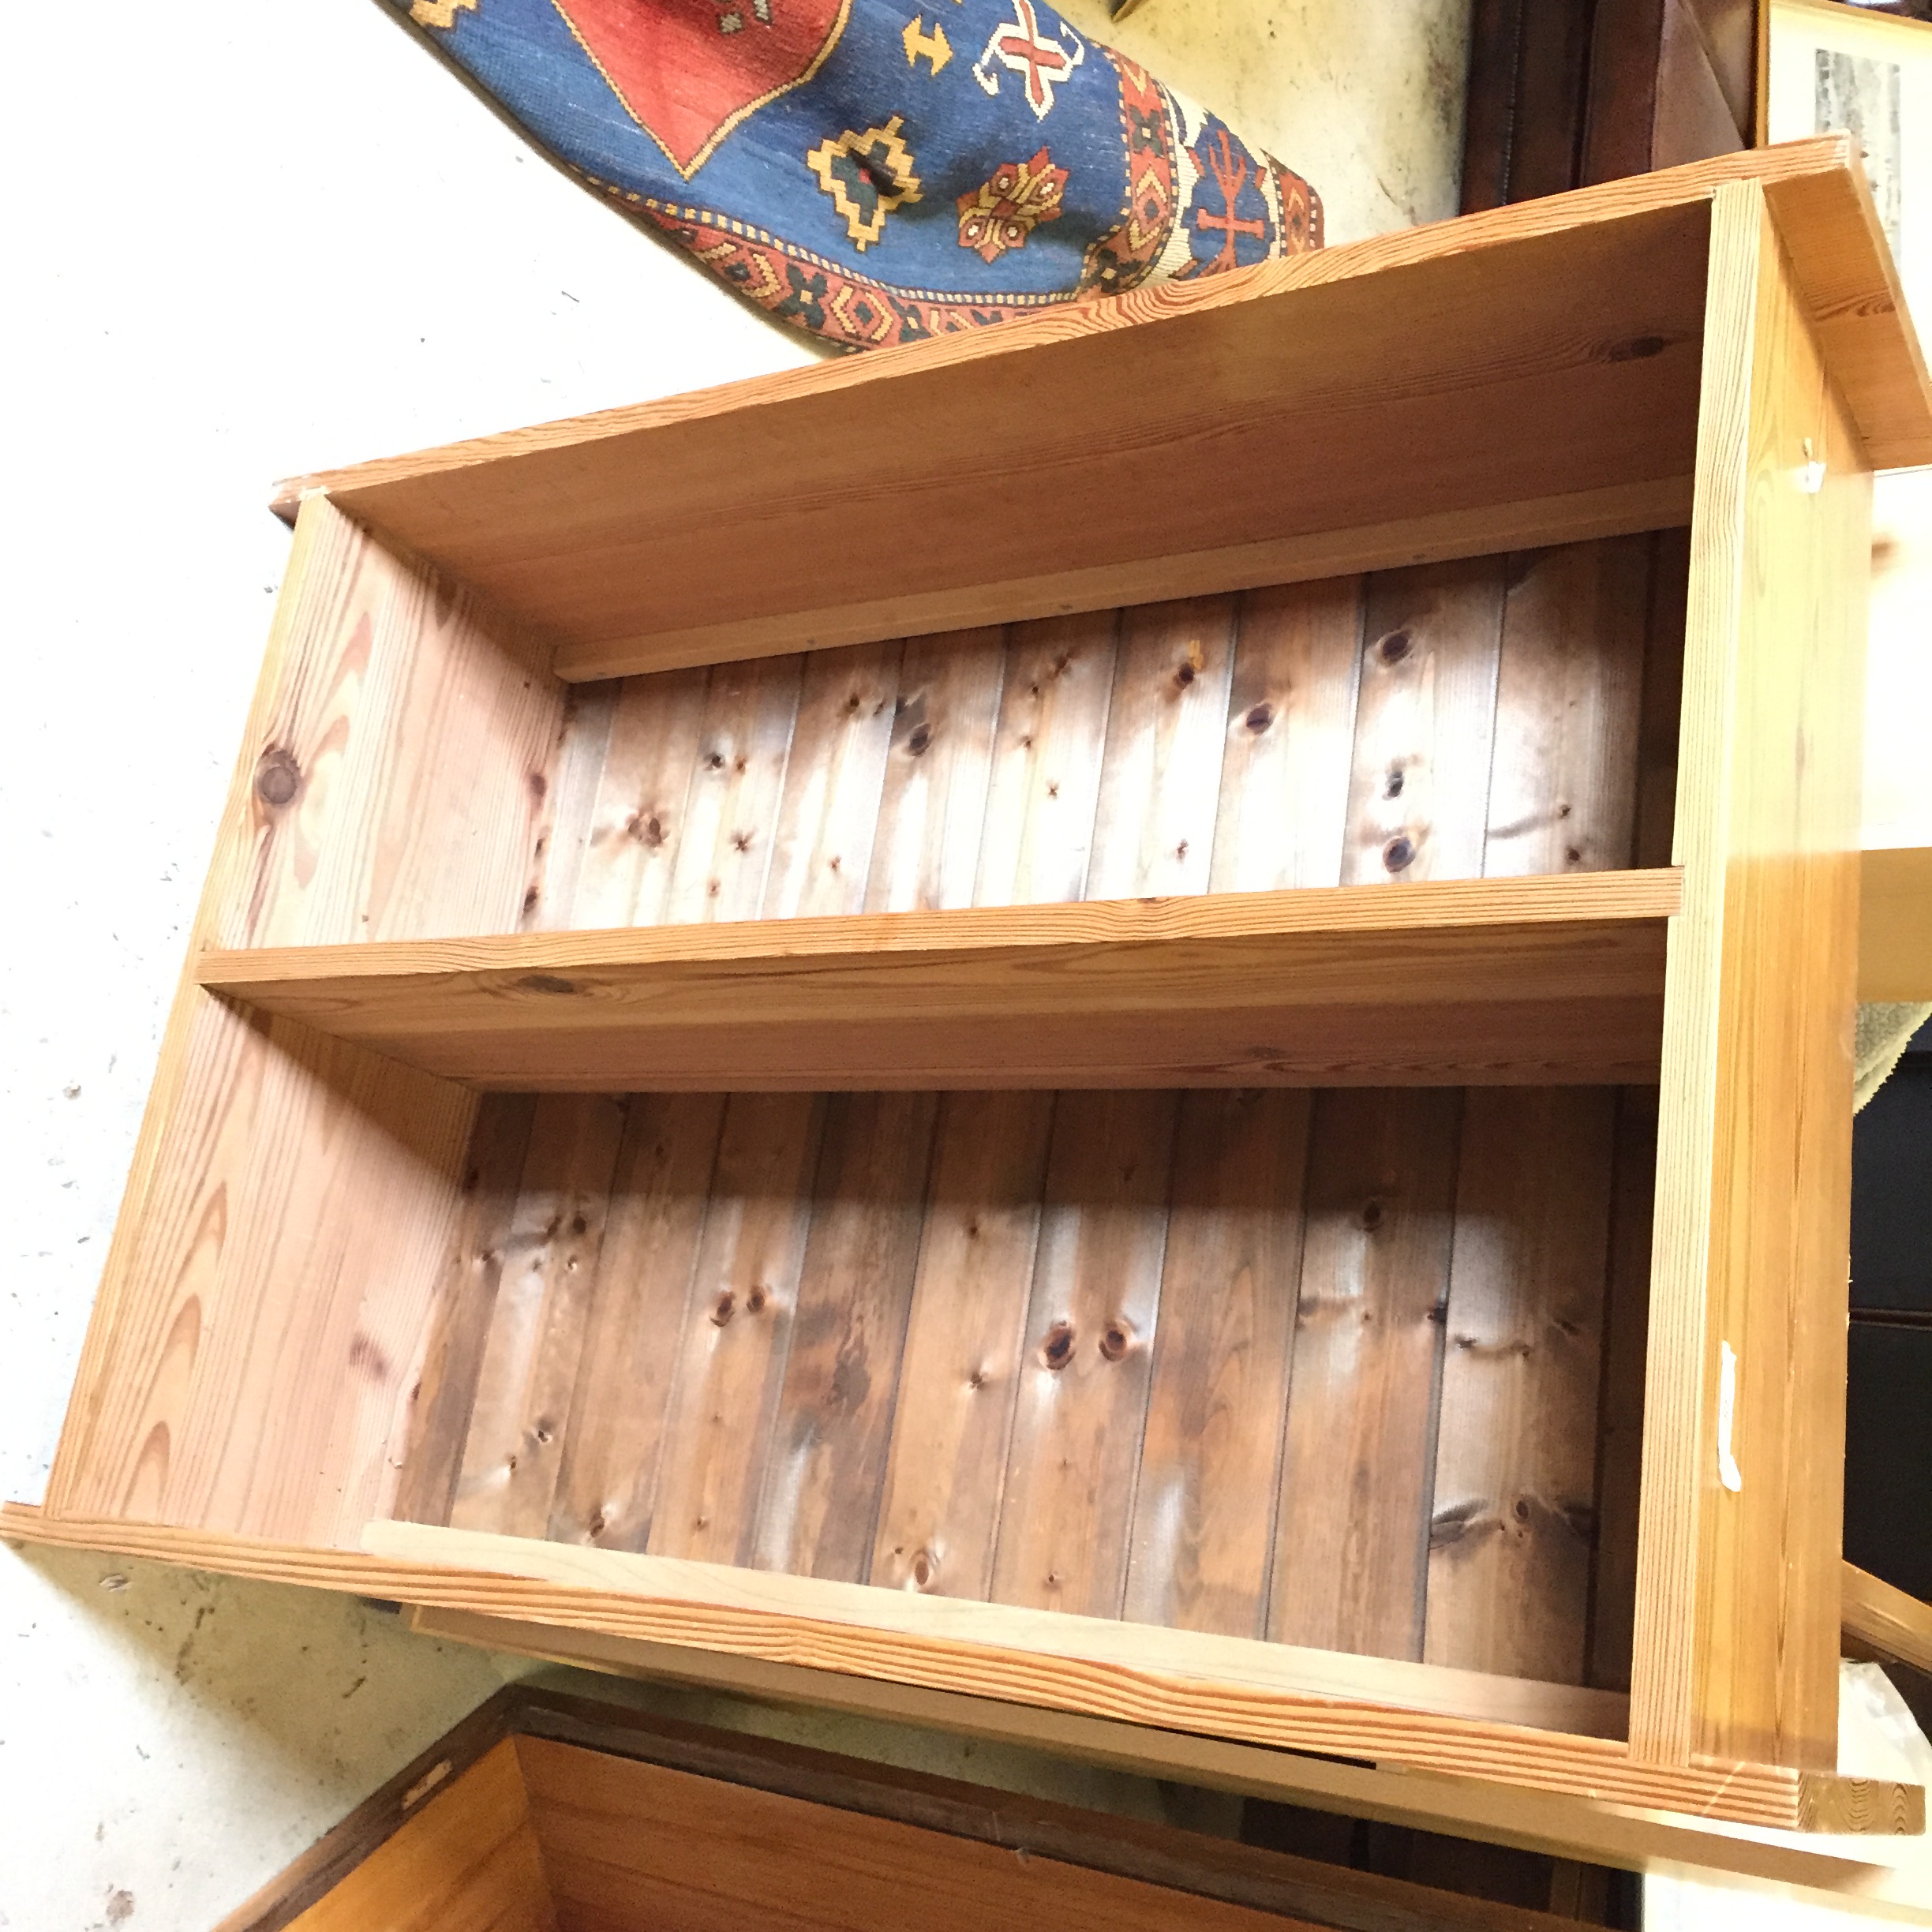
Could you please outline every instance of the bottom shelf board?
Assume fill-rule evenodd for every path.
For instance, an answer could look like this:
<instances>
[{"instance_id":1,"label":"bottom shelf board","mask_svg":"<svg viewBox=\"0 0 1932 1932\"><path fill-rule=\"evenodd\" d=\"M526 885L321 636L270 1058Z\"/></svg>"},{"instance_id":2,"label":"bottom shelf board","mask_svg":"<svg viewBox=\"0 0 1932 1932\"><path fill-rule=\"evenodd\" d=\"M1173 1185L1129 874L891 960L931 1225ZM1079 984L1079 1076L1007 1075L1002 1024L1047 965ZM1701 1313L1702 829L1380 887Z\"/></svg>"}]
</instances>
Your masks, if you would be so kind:
<instances>
[{"instance_id":1,"label":"bottom shelf board","mask_svg":"<svg viewBox=\"0 0 1932 1932\"><path fill-rule=\"evenodd\" d=\"M1320 1687L1260 1689L1131 1661L1136 1640L1147 1635L1171 1642L1183 1634L1113 1626L1114 1657L1032 1653L964 1634L908 1634L827 1620L820 1611L671 1595L660 1559L387 1522L367 1525L365 1550L317 1549L196 1530L103 1519L58 1519L16 1503L0 1507L0 1537L83 1548L275 1582L324 1587L555 1631L559 1656L587 1633L683 1651L697 1661L710 1653L914 1687L1170 1733L1179 1769L1189 1743L1219 1738L1544 1795L1672 1812L1779 1830L1911 1835L1925 1830L1923 1786L1703 1758L1682 1766L1638 1762L1620 1741L1352 1698L1331 1676ZM1387 1661L1324 1656L1322 1671L1380 1672ZM743 1572L733 1589L762 1594L784 1579ZM1000 1607L941 1603L932 1614L953 1618ZM1432 1667L1407 1665L1415 1683L1436 1676ZM1594 1695L1557 1687L1561 1699ZM869 1599L909 1594L867 1590ZM1532 1697L1552 1687L1522 1686Z\"/></svg>"},{"instance_id":2,"label":"bottom shelf board","mask_svg":"<svg viewBox=\"0 0 1932 1932\"><path fill-rule=\"evenodd\" d=\"M611 1091L1309 1084L1639 1083L1657 1076L1667 922L1681 903L1681 875L1668 868L1644 871L560 933L204 953L195 969L204 988L485 1090Z\"/></svg>"}]
</instances>

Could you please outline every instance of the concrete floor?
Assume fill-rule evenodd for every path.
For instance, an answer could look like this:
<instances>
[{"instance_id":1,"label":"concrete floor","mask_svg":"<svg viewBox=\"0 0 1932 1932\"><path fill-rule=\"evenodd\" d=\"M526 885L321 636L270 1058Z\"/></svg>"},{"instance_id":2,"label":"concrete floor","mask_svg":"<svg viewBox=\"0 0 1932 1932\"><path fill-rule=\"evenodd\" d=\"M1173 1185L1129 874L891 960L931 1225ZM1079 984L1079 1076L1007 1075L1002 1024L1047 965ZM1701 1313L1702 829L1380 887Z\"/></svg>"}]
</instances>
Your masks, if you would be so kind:
<instances>
[{"instance_id":1,"label":"concrete floor","mask_svg":"<svg viewBox=\"0 0 1932 1932\"><path fill-rule=\"evenodd\" d=\"M13 86L0 132L9 286L6 648L11 729L0 785L11 945L0 951L0 1196L12 1249L0 1294L0 1496L41 1495L288 541L262 505L278 475L796 365L811 354L567 185L409 42L369 0L284 0L272 8L95 0L80 36L71 9L15 8L8 21ZM70 1553L0 1550L0 1927L48 1932L143 1926L202 1932L522 1664L416 1639L354 1601ZM1249 129L1321 189L1335 242L1453 212L1468 0L1149 0L1114 36L1125 50ZM666 1707L1125 1810L1226 1825L1215 1802L994 1748L668 1693ZM1103 0L1065 0L1076 24L1106 36Z\"/></svg>"}]
</instances>

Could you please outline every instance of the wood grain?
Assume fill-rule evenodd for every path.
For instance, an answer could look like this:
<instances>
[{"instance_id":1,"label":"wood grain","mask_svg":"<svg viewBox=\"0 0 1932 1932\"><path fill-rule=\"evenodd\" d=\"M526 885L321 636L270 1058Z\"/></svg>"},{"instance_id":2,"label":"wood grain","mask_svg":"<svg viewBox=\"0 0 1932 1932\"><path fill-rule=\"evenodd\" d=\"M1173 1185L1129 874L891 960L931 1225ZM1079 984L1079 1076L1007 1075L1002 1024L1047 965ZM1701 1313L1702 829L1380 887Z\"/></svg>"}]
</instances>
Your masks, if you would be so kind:
<instances>
[{"instance_id":1,"label":"wood grain","mask_svg":"<svg viewBox=\"0 0 1932 1932\"><path fill-rule=\"evenodd\" d=\"M1447 1306L1439 1443L1435 1466L1424 1656L1427 1661L1563 1682L1584 1681L1593 1553L1600 1350L1609 1239L1616 1095L1612 1089L1554 1088L1472 1091L1463 1115Z\"/></svg>"},{"instance_id":2,"label":"wood grain","mask_svg":"<svg viewBox=\"0 0 1932 1932\"><path fill-rule=\"evenodd\" d=\"M1138 608L1122 613L1114 691L1109 708L1091 863L1081 896L1098 899L1202 893L1208 888L1214 842L1230 683L1234 657L1234 599L1224 597Z\"/></svg>"},{"instance_id":3,"label":"wood grain","mask_svg":"<svg viewBox=\"0 0 1932 1932\"><path fill-rule=\"evenodd\" d=\"M930 1093L839 1095L827 1100L811 1226L800 1273L792 1335L755 1530L754 1559L764 1567L862 1582L870 1567L919 1246L938 1098Z\"/></svg>"},{"instance_id":4,"label":"wood grain","mask_svg":"<svg viewBox=\"0 0 1932 1932\"><path fill-rule=\"evenodd\" d=\"M1079 900L1085 895L1117 649L1118 613L1109 611L1082 617L1018 626L1010 635L980 843L975 904L991 906Z\"/></svg>"},{"instance_id":5,"label":"wood grain","mask_svg":"<svg viewBox=\"0 0 1932 1932\"><path fill-rule=\"evenodd\" d=\"M1761 188L1747 182L1722 190L1716 203L1698 518L1694 525L1677 841L1687 886L1668 968L1633 1699L1633 1750L1676 1763L1702 1748L1822 1768L1834 1764L1850 1149L1851 1022L1855 993L1861 690L1870 484L1858 435L1832 382ZM1723 1481L1720 1391L1725 1349L1735 1365L1735 1492Z\"/></svg>"},{"instance_id":6,"label":"wood grain","mask_svg":"<svg viewBox=\"0 0 1932 1932\"><path fill-rule=\"evenodd\" d=\"M1598 1404L1596 1549L1591 1586L1588 1681L1602 1687L1628 1690L1632 1661L1657 1157L1658 1094L1654 1088L1625 1088L1619 1095L1608 1271L1601 1348L1604 1370Z\"/></svg>"},{"instance_id":7,"label":"wood grain","mask_svg":"<svg viewBox=\"0 0 1932 1932\"><path fill-rule=\"evenodd\" d=\"M870 863L897 698L902 646L889 642L814 654L807 660L763 904L766 918L859 912L864 908Z\"/></svg>"},{"instance_id":8,"label":"wood grain","mask_svg":"<svg viewBox=\"0 0 1932 1932\"><path fill-rule=\"evenodd\" d=\"M1483 873L1485 826L1497 718L1497 683L1504 596L1504 559L1484 559L1383 575L1369 581L1365 601L1360 684L1342 865L1344 884L1470 878Z\"/></svg>"},{"instance_id":9,"label":"wood grain","mask_svg":"<svg viewBox=\"0 0 1932 1932\"><path fill-rule=\"evenodd\" d=\"M698 763L708 676L696 668L626 680L619 687L604 737L604 754L588 815L569 842L579 848L575 875L563 924L582 929L656 923L667 915L677 856L683 843L687 803Z\"/></svg>"},{"instance_id":10,"label":"wood grain","mask_svg":"<svg viewBox=\"0 0 1932 1932\"><path fill-rule=\"evenodd\" d=\"M1267 1582L1281 1450L1278 1419L1286 1410L1301 1256L1301 1195L1309 1155L1310 1098L1301 1094L1249 1091L1189 1093L1181 1099L1148 1419L1139 1458L1125 1614L1130 1620L1256 1638L1266 1634Z\"/></svg>"},{"instance_id":11,"label":"wood grain","mask_svg":"<svg viewBox=\"0 0 1932 1932\"><path fill-rule=\"evenodd\" d=\"M578 677L912 633L1284 580L1413 560L1417 521L1455 511L1470 518L1462 553L1604 534L1601 527L1515 536L1483 530L1483 510L1687 474L1693 433L1705 215L1715 185L1750 178L1815 204L1799 224L1802 283L1814 313L1829 319L1833 367L1889 462L1932 456L1932 404L1882 249L1863 221L1848 144L1830 140L1665 173L1220 277L1066 309L986 339L950 340L305 480L282 496L327 487L346 510L568 640L558 668ZM1144 530L1118 514L1119 466L1138 451L1159 451L1169 488L1156 556ZM988 495L1021 479L1050 497L1058 514L1005 528L992 586L983 531ZM1292 533L1383 528L1380 549L1300 571L1282 567ZM876 545L858 567L848 534L871 508L918 507L920 543ZM1149 399L1121 435L1095 440L1089 429L1122 393ZM1524 422L1563 421L1561 440L1522 436ZM1213 554L1215 575L1180 582L1190 558ZM794 481L781 500L755 493L775 471ZM1227 491L1229 475L1267 478L1268 488ZM1032 399L1045 382L1057 400L1045 416Z\"/></svg>"},{"instance_id":12,"label":"wood grain","mask_svg":"<svg viewBox=\"0 0 1932 1932\"><path fill-rule=\"evenodd\" d=\"M1481 869L1489 877L1617 869L1632 863L1638 766L1630 753L1638 739L1653 541L1646 537L1565 549L1515 560L1504 609L1495 731L1496 748Z\"/></svg>"},{"instance_id":13,"label":"wood grain","mask_svg":"<svg viewBox=\"0 0 1932 1932\"><path fill-rule=\"evenodd\" d=\"M549 1096L537 1103L517 1208L511 1221L450 1521L457 1526L530 1536L545 1533L558 1480L596 1281L623 1125L621 1107L607 1097Z\"/></svg>"},{"instance_id":14,"label":"wood grain","mask_svg":"<svg viewBox=\"0 0 1932 1932\"><path fill-rule=\"evenodd\" d=\"M1842 1628L1884 1657L1894 1659L1921 1670L1932 1671L1932 1607L1848 1563L1843 1565L1840 1576Z\"/></svg>"},{"instance_id":15,"label":"wood grain","mask_svg":"<svg viewBox=\"0 0 1932 1932\"><path fill-rule=\"evenodd\" d=\"M411 1393L402 1468L392 1511L400 1519L446 1524L450 1520L528 1156L536 1110L536 1096L499 1095L480 1102L464 1166L461 1212L439 1286L422 1363Z\"/></svg>"},{"instance_id":16,"label":"wood grain","mask_svg":"<svg viewBox=\"0 0 1932 1932\"><path fill-rule=\"evenodd\" d=\"M1209 889L1218 893L1331 886L1340 884L1362 621L1362 582L1350 577L1249 592L1241 601L1237 653L1231 686Z\"/></svg>"},{"instance_id":17,"label":"wood grain","mask_svg":"<svg viewBox=\"0 0 1932 1932\"><path fill-rule=\"evenodd\" d=\"M855 1691L866 1709L893 1707L944 1725L993 1705L998 1719L984 1734L1058 1745L1103 1735L1119 1746L1118 1762L1195 1777L1220 1759L1210 1739L1248 1735L1300 1752L1372 1753L1378 1760L1449 1772L1447 1784L1402 1773L1383 1795L1421 1823L1435 1803L1458 1815L1533 1818L1548 1797L1584 1798L1780 1829L1818 1829L1825 1816L1864 1833L1910 1834L1923 1830L1923 1788L1700 1758L1686 1769L1633 1762L1620 1740L1591 1735L1592 1725L1615 1728L1622 1699L1461 1672L983 1605L963 1605L983 1634L996 1623L1009 1635L1042 1618L1062 1647L1092 1643L1107 1656L1148 1638L1168 1658L1213 1655L1215 1694L1202 1700L1148 1653L1115 1672L1070 1658L1034 1678L1024 1651L994 1650L991 1670L930 1643L867 1645L862 1625L944 1606L944 1600L713 1566L672 1564L621 1553L391 1523L371 1524L369 1539L416 1553L374 1555L114 1521L56 1519L28 1505L0 1504L0 1537L153 1559L263 1580L343 1589L450 1612L436 1623L513 1640L541 1626L539 1652L608 1664L642 1653L671 1677L761 1685L761 1694L838 1706ZM1360 1789L1347 1766L1265 1750L1241 1757L1261 1792ZM803 1592L818 1616L843 1592L862 1604L859 1638L848 1651L835 1624L784 1632ZM1236 1720L1222 1646L1263 1669L1277 1691ZM734 1601L759 1601L766 1608L698 1616L670 1601L694 1571ZM1447 1703L1483 1718L1438 1715L1386 1722L1378 1713ZM950 1694L901 1704L892 1686L924 1684ZM595 1569L599 1586L518 1575L519 1567L581 1578ZM601 1586L625 1574L651 1578L650 1596ZM1643 1821L1649 1833L1684 1825L1683 1818ZM1492 1806L1484 1797L1484 1777L1502 1795Z\"/></svg>"},{"instance_id":18,"label":"wood grain","mask_svg":"<svg viewBox=\"0 0 1932 1932\"><path fill-rule=\"evenodd\" d=\"M811 1211L810 1184L817 1162L824 1109L818 1095L745 1095L733 1097L727 1107L663 1438L667 1452L648 1541L652 1552L734 1563L751 1561L760 1485L784 1376Z\"/></svg>"},{"instance_id":19,"label":"wood grain","mask_svg":"<svg viewBox=\"0 0 1932 1932\"><path fill-rule=\"evenodd\" d=\"M883 1585L981 1599L990 1595L1009 1447L1020 1381L1054 1102L1052 1094L1005 1091L949 1094L942 1100L900 1385L910 1396L897 1404L869 1580Z\"/></svg>"},{"instance_id":20,"label":"wood grain","mask_svg":"<svg viewBox=\"0 0 1932 1932\"><path fill-rule=\"evenodd\" d=\"M1005 1847L546 1739L523 1737L513 1744L529 1783L533 1821L566 1932L732 1932L749 1924L791 1932L869 1932L884 1925L912 1923L949 1932L1050 1918L1074 1932L1154 1932L1172 1926L1178 1912L1204 1932L1288 1932L1309 1923L1035 1855L1017 1858Z\"/></svg>"},{"instance_id":21,"label":"wood grain","mask_svg":"<svg viewBox=\"0 0 1932 1932\"><path fill-rule=\"evenodd\" d=\"M803 661L796 656L714 667L708 683L698 736L698 753L685 801L685 815L663 917L680 922L754 919L762 907L802 684Z\"/></svg>"},{"instance_id":22,"label":"wood grain","mask_svg":"<svg viewBox=\"0 0 1932 1932\"><path fill-rule=\"evenodd\" d=\"M390 946L204 953L196 968L204 985L440 1073L486 1086L606 1091L615 1087L882 1088L989 1084L1243 1084L1428 1078L1535 1082L1567 1069L1575 1079L1646 1078L1653 1072L1663 922L1676 908L1676 878L1658 872L1417 885L1398 894L1365 887L653 928Z\"/></svg>"},{"instance_id":23,"label":"wood grain","mask_svg":"<svg viewBox=\"0 0 1932 1932\"><path fill-rule=\"evenodd\" d=\"M547 1535L559 1539L642 1551L650 1538L678 1339L683 1333L723 1123L724 1096L635 1095L629 1100L589 1309Z\"/></svg>"},{"instance_id":24,"label":"wood grain","mask_svg":"<svg viewBox=\"0 0 1932 1932\"><path fill-rule=\"evenodd\" d=\"M1234 1793L1316 1807L1327 1812L1466 1837L1559 1857L1580 1857L1634 1871L1686 1864L1809 1887L1856 1907L1911 1906L1919 1896L1924 1840L1907 1837L1810 1835L1493 1781L1419 1778L1411 1771L1264 1748L994 1699L838 1676L825 1671L576 1630L559 1630L450 1608L414 1608L407 1612L412 1629L438 1638L650 1682L723 1687L763 1700L892 1719L983 1741L1021 1744L1080 1762ZM1867 1788L1863 1806L1872 1804L1896 1787ZM1816 1774L1788 1774L1810 1788Z\"/></svg>"},{"instance_id":25,"label":"wood grain","mask_svg":"<svg viewBox=\"0 0 1932 1932\"><path fill-rule=\"evenodd\" d=\"M1932 1000L1932 848L1920 847L1866 851L1860 861L1859 997L1861 1001L1904 1002Z\"/></svg>"},{"instance_id":26,"label":"wood grain","mask_svg":"<svg viewBox=\"0 0 1932 1932\"><path fill-rule=\"evenodd\" d=\"M430 1799L337 1885L291 1922L292 1932L560 1932L537 1837L533 1827L517 1743L506 1738L469 1769Z\"/></svg>"},{"instance_id":27,"label":"wood grain","mask_svg":"<svg viewBox=\"0 0 1932 1932\"><path fill-rule=\"evenodd\" d=\"M1006 659L1005 632L997 628L912 639L904 648L864 909L872 912L934 911L970 905L973 899Z\"/></svg>"},{"instance_id":28,"label":"wood grain","mask_svg":"<svg viewBox=\"0 0 1932 1932\"><path fill-rule=\"evenodd\" d=\"M1273 1640L1400 1659L1422 1657L1443 1336L1462 1095L1456 1091L1324 1092L1315 1111L1305 1204L1306 1230L1280 1480L1267 1631Z\"/></svg>"},{"instance_id":29,"label":"wood grain","mask_svg":"<svg viewBox=\"0 0 1932 1932\"><path fill-rule=\"evenodd\" d=\"M993 1594L1000 1601L1102 1618L1120 1616L1128 1563L1134 1486L1148 1402L1160 1288L1178 1095L1157 1093L1065 1093L1057 1103L994 1569Z\"/></svg>"}]
</instances>

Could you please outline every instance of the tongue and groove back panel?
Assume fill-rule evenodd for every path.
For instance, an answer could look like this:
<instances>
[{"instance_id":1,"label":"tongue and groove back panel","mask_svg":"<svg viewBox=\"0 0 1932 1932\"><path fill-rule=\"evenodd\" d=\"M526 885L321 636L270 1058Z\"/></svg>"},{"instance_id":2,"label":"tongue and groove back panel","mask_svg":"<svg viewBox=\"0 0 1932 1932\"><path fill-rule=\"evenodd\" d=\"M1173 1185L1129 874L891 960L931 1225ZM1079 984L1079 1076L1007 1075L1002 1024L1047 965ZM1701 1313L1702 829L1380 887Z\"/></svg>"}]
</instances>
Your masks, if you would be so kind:
<instances>
[{"instance_id":1,"label":"tongue and groove back panel","mask_svg":"<svg viewBox=\"0 0 1932 1932\"><path fill-rule=\"evenodd\" d=\"M1612 1687L1627 1683L1655 1093L1552 1088L485 1097L465 1203L419 1389L398 1516ZM1686 549L1681 532L575 687L524 925L551 929L1616 868L1669 862Z\"/></svg>"}]
</instances>

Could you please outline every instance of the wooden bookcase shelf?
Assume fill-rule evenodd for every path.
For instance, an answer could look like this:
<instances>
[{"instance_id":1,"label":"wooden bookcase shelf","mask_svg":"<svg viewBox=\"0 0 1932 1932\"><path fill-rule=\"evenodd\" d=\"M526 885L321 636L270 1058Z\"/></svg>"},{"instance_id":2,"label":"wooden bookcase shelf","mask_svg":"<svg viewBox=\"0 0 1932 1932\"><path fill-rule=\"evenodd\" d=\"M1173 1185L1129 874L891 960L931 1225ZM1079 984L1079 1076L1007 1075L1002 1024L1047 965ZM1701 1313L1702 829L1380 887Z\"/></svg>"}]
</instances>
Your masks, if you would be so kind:
<instances>
[{"instance_id":1,"label":"wooden bookcase shelf","mask_svg":"<svg viewBox=\"0 0 1932 1932\"><path fill-rule=\"evenodd\" d=\"M1092 902L204 953L197 970L203 987L483 1089L731 1091L1308 1084L1617 1083L1655 1080L1661 1043L1665 928L1681 897L1678 874L1660 871L1202 896L1191 900Z\"/></svg>"},{"instance_id":2,"label":"wooden bookcase shelf","mask_svg":"<svg viewBox=\"0 0 1932 1932\"><path fill-rule=\"evenodd\" d=\"M932 1720L1148 1762L1264 1746L1304 1780L1346 1759L1406 1816L1428 1792L1534 1784L1582 1844L1607 1804L1781 1828L1918 1831L1923 1792L1838 1776L1836 1705L1852 1009L1859 987L1917 985L1916 856L1866 869L1874 945L1859 961L1860 656L1872 465L1932 459L1932 392L1854 156L1833 140L1685 169L912 350L306 479L262 680L43 1512L9 1511L7 1530L395 1597L461 1634L710 1681L915 1700Z\"/></svg>"}]
</instances>

